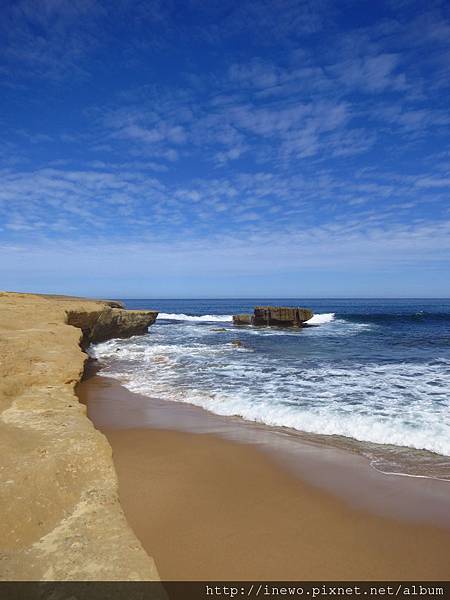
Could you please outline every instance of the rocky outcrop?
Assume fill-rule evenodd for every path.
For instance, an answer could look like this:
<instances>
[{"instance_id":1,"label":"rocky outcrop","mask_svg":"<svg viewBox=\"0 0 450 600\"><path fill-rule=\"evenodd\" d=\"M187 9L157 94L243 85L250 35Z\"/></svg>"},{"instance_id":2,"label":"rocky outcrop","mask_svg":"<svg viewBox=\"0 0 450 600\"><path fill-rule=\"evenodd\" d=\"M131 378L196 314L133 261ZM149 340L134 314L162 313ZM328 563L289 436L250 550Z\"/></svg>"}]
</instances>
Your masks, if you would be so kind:
<instances>
[{"instance_id":1,"label":"rocky outcrop","mask_svg":"<svg viewBox=\"0 0 450 600\"><path fill-rule=\"evenodd\" d=\"M149 326L153 324L158 316L158 312L152 311L125 310L121 308L106 306L99 311L93 311L87 314L85 311L67 310L66 320L68 324L80 328L83 333L81 343L82 348L86 348L90 343L98 343L113 338L126 338L135 335L142 335L147 333Z\"/></svg>"},{"instance_id":2,"label":"rocky outcrop","mask_svg":"<svg viewBox=\"0 0 450 600\"><path fill-rule=\"evenodd\" d=\"M253 316L249 314L238 314L240 315L235 315L233 316L233 320L234 324L241 325L251 325L252 323L252 318Z\"/></svg>"},{"instance_id":3,"label":"rocky outcrop","mask_svg":"<svg viewBox=\"0 0 450 600\"><path fill-rule=\"evenodd\" d=\"M118 499L118 483L112 460L112 451L106 439L93 425L86 415L86 408L77 401L75 386L82 376L86 357L80 346L108 335L126 335L143 332L156 317L156 313L131 313L129 317L117 304L72 298L6 293L0 293L0 512L0 580L150 580L159 578L154 562L145 552L126 521Z\"/></svg>"},{"instance_id":4,"label":"rocky outcrop","mask_svg":"<svg viewBox=\"0 0 450 600\"><path fill-rule=\"evenodd\" d=\"M245 314L237 315L233 316L233 322L237 325L243 325L270 326L293 327L302 327L307 321L313 317L313 313L310 309L295 307L258 306L260 307L255 307L253 315Z\"/></svg>"}]
</instances>

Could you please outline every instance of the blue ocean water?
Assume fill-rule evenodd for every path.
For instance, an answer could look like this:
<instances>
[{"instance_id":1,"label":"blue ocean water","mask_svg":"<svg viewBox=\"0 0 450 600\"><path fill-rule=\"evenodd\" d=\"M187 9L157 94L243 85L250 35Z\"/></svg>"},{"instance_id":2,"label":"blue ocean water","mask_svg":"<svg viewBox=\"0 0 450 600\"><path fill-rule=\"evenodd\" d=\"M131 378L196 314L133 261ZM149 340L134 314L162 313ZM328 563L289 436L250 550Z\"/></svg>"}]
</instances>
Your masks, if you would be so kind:
<instances>
[{"instance_id":1,"label":"blue ocean water","mask_svg":"<svg viewBox=\"0 0 450 600\"><path fill-rule=\"evenodd\" d=\"M420 473L436 467L441 477L450 464L442 458L450 455L450 300L428 299L374 300L360 299L254 299L193 300L125 300L128 309L157 309L161 313L149 336L139 336L126 340L111 340L92 349L92 354L101 360L105 374L117 378L130 390L170 401L189 402L221 415L231 415L277 427L286 427L293 431L330 436L329 440L358 440L385 468ZM254 305L308 306L316 313L311 327L299 330L234 326L231 319L232 314L252 312Z\"/></svg>"}]
</instances>

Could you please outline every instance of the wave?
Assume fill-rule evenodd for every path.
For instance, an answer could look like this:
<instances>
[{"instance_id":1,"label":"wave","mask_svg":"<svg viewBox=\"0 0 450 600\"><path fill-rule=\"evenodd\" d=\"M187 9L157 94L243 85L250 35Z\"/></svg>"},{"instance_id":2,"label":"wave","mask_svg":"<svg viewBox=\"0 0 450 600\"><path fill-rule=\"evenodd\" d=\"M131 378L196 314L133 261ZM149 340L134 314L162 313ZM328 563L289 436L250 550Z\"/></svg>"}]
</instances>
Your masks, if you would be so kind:
<instances>
[{"instance_id":1,"label":"wave","mask_svg":"<svg viewBox=\"0 0 450 600\"><path fill-rule=\"evenodd\" d=\"M232 315L187 315L183 313L159 313L158 318L160 320L190 321L191 322L232 322Z\"/></svg>"},{"instance_id":2,"label":"wave","mask_svg":"<svg viewBox=\"0 0 450 600\"><path fill-rule=\"evenodd\" d=\"M296 406L265 403L257 404L251 403L240 397L217 393L213 395L191 390L189 394L171 397L166 395L166 399L194 404L221 416L238 416L246 420L276 427L286 427L302 432L332 436L341 436L359 441L399 447L407 447L419 450L425 450L444 456L450 456L450 445L448 441L448 428L436 422L432 437L427 429L415 430L407 424L400 422L381 418L377 415L330 414L327 410L316 412L312 410L303 410ZM148 386L133 382L129 388L144 394L148 393Z\"/></svg>"},{"instance_id":3,"label":"wave","mask_svg":"<svg viewBox=\"0 0 450 600\"><path fill-rule=\"evenodd\" d=\"M323 314L318 313L320 314L315 314L312 318L305 322L309 325L320 325L332 322L335 318L335 313L321 313Z\"/></svg>"},{"instance_id":4,"label":"wave","mask_svg":"<svg viewBox=\"0 0 450 600\"><path fill-rule=\"evenodd\" d=\"M232 315L189 315L182 313L159 313L158 319L163 320L185 321L194 322L232 322L233 318ZM315 315L305 323L309 325L320 325L332 322L335 318L335 313L324 313Z\"/></svg>"},{"instance_id":5,"label":"wave","mask_svg":"<svg viewBox=\"0 0 450 600\"><path fill-rule=\"evenodd\" d=\"M426 363L417 362L393 364L389 363L328 363L291 360L287 357L280 361L267 355L263 365L257 352L247 353L245 347L237 349L228 342L213 345L202 343L201 338L195 337L186 345L185 334L166 340L167 333L154 331L153 336L124 340L112 340L96 346L91 351L93 356L102 360L104 373L119 380L132 391L166 400L191 403L223 416L239 416L247 420L319 434L342 436L365 442L426 450L446 456L450 455L450 428L448 420L449 401L446 392L450 383L450 361L441 359Z\"/></svg>"}]
</instances>

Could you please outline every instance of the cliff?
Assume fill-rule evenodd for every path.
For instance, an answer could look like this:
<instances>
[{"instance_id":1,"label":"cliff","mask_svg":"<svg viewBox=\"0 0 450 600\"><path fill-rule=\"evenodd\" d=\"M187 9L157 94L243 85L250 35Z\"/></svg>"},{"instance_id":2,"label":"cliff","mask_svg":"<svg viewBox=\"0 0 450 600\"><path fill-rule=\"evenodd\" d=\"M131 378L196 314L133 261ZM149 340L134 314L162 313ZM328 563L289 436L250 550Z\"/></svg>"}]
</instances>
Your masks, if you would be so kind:
<instances>
[{"instance_id":1,"label":"cliff","mask_svg":"<svg viewBox=\"0 0 450 600\"><path fill-rule=\"evenodd\" d=\"M93 341L144 333L157 316L157 312L124 311L118 303L69 298L8 293L0 293L0 512L0 580L148 580L159 579L154 562L145 552L127 523L118 500L118 483L112 460L112 451L105 437L95 429L75 395L75 386L82 376L86 357L81 348Z\"/></svg>"}]
</instances>

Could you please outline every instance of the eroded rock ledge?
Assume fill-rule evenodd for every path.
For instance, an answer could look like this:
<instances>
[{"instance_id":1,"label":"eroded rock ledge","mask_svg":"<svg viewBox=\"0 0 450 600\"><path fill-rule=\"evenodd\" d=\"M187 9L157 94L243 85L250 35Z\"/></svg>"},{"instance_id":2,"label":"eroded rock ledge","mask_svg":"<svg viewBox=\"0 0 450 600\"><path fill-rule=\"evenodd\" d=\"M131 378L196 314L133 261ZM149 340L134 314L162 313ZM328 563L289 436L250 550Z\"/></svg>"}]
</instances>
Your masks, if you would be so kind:
<instances>
[{"instance_id":1,"label":"eroded rock ledge","mask_svg":"<svg viewBox=\"0 0 450 600\"><path fill-rule=\"evenodd\" d=\"M154 562L146 553L128 525L118 500L118 485L110 447L105 437L95 429L75 394L75 386L82 376L86 355L81 349L91 342L143 333L156 318L157 312L123 310L118 303L0 292L0 515L0 580L148 580L159 579Z\"/></svg>"},{"instance_id":2,"label":"eroded rock ledge","mask_svg":"<svg viewBox=\"0 0 450 600\"><path fill-rule=\"evenodd\" d=\"M106 306L100 310L95 310L88 312L82 310L70 309L66 311L66 323L82 330L82 337L80 341L80 346L84 349L92 343L98 343L113 338L126 338L135 335L140 335L145 334L148 330L149 326L155 322L158 312L152 311L125 310L121 308L111 307L111 304L118 304L106 302Z\"/></svg>"}]
</instances>

